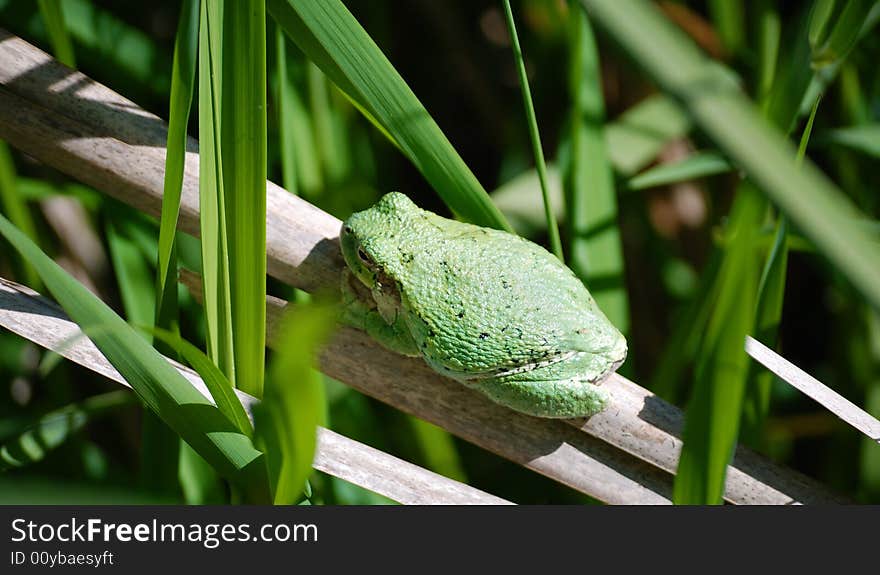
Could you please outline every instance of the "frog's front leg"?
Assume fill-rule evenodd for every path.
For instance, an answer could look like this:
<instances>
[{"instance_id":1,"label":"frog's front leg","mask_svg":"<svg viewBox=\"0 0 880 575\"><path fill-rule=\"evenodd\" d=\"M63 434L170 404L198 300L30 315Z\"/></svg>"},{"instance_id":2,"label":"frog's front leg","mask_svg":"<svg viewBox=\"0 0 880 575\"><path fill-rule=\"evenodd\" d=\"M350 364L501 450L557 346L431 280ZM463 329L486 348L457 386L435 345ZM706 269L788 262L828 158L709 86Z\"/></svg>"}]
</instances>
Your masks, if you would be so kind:
<instances>
[{"instance_id":1,"label":"frog's front leg","mask_svg":"<svg viewBox=\"0 0 880 575\"><path fill-rule=\"evenodd\" d=\"M572 357L555 363L532 369L478 380L464 380L465 385L479 390L495 402L527 414L547 418L567 418L588 417L602 411L611 399L609 393L599 385L590 382L596 380L596 373L600 381L610 370L604 359L588 353L578 353Z\"/></svg>"},{"instance_id":2,"label":"frog's front leg","mask_svg":"<svg viewBox=\"0 0 880 575\"><path fill-rule=\"evenodd\" d=\"M343 273L341 293L342 297L342 321L346 324L361 330L387 348L398 353L409 356L420 356L418 348L405 324L403 317L397 317L389 323L379 311L369 289L364 286L347 268Z\"/></svg>"}]
</instances>

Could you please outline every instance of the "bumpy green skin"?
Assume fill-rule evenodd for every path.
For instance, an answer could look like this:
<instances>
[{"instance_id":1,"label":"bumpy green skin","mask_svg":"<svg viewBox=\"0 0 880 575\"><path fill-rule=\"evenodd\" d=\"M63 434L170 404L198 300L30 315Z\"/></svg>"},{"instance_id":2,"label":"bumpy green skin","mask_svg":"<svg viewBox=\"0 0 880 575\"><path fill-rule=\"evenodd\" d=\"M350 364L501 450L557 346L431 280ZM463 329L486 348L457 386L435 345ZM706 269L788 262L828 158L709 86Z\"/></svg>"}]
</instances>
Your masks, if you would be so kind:
<instances>
[{"instance_id":1,"label":"bumpy green skin","mask_svg":"<svg viewBox=\"0 0 880 575\"><path fill-rule=\"evenodd\" d=\"M606 318L580 280L544 248L512 234L447 219L417 207L402 193L389 193L370 209L353 214L343 225L341 235L342 251L351 273L342 282L347 322L364 330L387 347L404 354L422 357L433 369L482 392L496 402L530 415L559 418L586 417L601 411L608 402L607 393L598 385L625 360L627 349L625 338Z\"/></svg>"}]
</instances>

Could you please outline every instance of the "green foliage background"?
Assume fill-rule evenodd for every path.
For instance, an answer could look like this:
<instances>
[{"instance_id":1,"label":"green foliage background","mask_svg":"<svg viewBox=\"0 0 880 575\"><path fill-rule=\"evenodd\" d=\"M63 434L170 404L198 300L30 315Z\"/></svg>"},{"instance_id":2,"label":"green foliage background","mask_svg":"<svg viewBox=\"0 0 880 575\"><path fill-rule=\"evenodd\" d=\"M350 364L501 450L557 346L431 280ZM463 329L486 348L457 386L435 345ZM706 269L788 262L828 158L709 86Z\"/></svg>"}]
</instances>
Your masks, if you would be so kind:
<instances>
[{"instance_id":1,"label":"green foliage background","mask_svg":"<svg viewBox=\"0 0 880 575\"><path fill-rule=\"evenodd\" d=\"M674 493L678 503L718 502L719 475L736 438L859 501L880 503L880 449L805 397L750 365L739 343L746 332L777 346L785 356L876 416L880 414L880 226L879 222L880 98L878 2L820 0L815 3L697 1L687 2L583 1L525 0L511 2L535 117L528 122L502 1L346 0L353 47L376 46L346 59L326 24L335 2L267 1L266 49L267 177L340 218L367 206L388 190L402 190L428 209L515 231L549 247L551 241L531 138L539 126L550 202L558 218L564 256L631 342L624 375L686 409L685 453ZM237 497L172 437L142 436L142 409L113 393L113 385L70 363L48 361L41 350L4 331L0 335L0 445L50 413L76 413L76 425L38 462L0 474L0 502L225 501ZM153 305L157 288L185 338L206 350L207 331L201 307L186 291L169 285L168 257L197 270L206 252L190 236L159 233L158 222L74 182L0 143L0 212L51 256L79 267L109 306L130 322L176 326ZM196 55L184 51L180 1L141 3L88 0L32 3L0 0L0 24L176 125L198 138L205 84L189 78L172 91L172 76L185 79ZM584 503L589 499L325 378L328 427L365 443L520 503ZM95 238L105 266L89 269L58 236L44 214L43 203L61 195L84 207L83 234ZM312 503L385 503L384 498L316 472L310 481ZM0 275L44 290L30 259L0 253ZM164 461L181 476L171 487L146 480ZM304 296L268 278L268 293L302 301ZM420 105L429 113L402 123L402 112ZM165 196L178 185L171 169ZM195 90L192 113L180 113ZM167 255L156 269L159 245ZM799 142L804 161L794 161Z\"/></svg>"}]
</instances>

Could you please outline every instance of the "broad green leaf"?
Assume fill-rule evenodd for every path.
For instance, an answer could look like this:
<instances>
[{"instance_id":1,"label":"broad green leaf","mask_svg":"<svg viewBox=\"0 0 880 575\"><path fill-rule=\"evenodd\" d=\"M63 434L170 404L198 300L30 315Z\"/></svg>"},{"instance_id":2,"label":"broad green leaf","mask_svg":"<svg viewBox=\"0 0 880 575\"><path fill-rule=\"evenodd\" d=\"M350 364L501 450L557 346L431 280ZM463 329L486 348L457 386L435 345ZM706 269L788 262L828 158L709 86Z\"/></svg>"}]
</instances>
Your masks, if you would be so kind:
<instances>
[{"instance_id":1,"label":"broad green leaf","mask_svg":"<svg viewBox=\"0 0 880 575\"><path fill-rule=\"evenodd\" d=\"M644 172L630 179L627 183L627 188L634 191L683 182L729 172L734 168L729 163L722 155L711 152L698 152L678 162L661 164Z\"/></svg>"},{"instance_id":2,"label":"broad green leaf","mask_svg":"<svg viewBox=\"0 0 880 575\"><path fill-rule=\"evenodd\" d=\"M568 239L567 249L569 266L589 288L599 306L617 328L624 332L629 331L629 311L621 240L618 222L617 197L612 169L606 148L604 126L605 114L598 53L590 24L582 7L573 1L570 12L569 97L571 102L570 155L564 181Z\"/></svg>"},{"instance_id":3,"label":"broad green leaf","mask_svg":"<svg viewBox=\"0 0 880 575\"><path fill-rule=\"evenodd\" d=\"M0 447L0 472L15 467L22 467L40 461L78 432L90 421L114 409L135 403L136 397L127 390L118 390L88 398L80 402L74 403L52 411L42 416L15 437L6 439Z\"/></svg>"},{"instance_id":4,"label":"broad green leaf","mask_svg":"<svg viewBox=\"0 0 880 575\"><path fill-rule=\"evenodd\" d=\"M637 0L582 0L596 22L606 29L664 90L676 97L690 116L732 161L736 163L817 247L875 308L880 309L880 259L865 230L846 224L861 215L856 207L815 165L808 161L801 167L796 166L794 149L781 132L765 122L747 98L727 81L719 79L718 67L698 51L692 42L648 3Z\"/></svg>"},{"instance_id":5,"label":"broad green leaf","mask_svg":"<svg viewBox=\"0 0 880 575\"><path fill-rule=\"evenodd\" d=\"M240 487L251 502L265 501L266 481L264 459L248 438L154 349L127 323L46 255L4 217L0 216L0 233L36 268L44 283L65 311L93 341L106 358L123 376L147 407L156 413L222 475Z\"/></svg>"},{"instance_id":6,"label":"broad green leaf","mask_svg":"<svg viewBox=\"0 0 880 575\"><path fill-rule=\"evenodd\" d=\"M268 0L267 7L274 20L315 64L373 120L387 132L405 155L419 170L454 213L476 224L510 230L500 211L494 206L483 188L417 98L378 47L339 0Z\"/></svg>"},{"instance_id":7,"label":"broad green leaf","mask_svg":"<svg viewBox=\"0 0 880 575\"><path fill-rule=\"evenodd\" d=\"M295 504L301 499L311 467L315 451L317 428L326 422L326 401L322 378L312 367L318 348L328 339L335 324L335 310L326 304L311 303L299 305L283 318L267 383L263 400L254 410L255 429L254 440L267 456L267 465L272 486L274 503L281 505Z\"/></svg>"}]
</instances>

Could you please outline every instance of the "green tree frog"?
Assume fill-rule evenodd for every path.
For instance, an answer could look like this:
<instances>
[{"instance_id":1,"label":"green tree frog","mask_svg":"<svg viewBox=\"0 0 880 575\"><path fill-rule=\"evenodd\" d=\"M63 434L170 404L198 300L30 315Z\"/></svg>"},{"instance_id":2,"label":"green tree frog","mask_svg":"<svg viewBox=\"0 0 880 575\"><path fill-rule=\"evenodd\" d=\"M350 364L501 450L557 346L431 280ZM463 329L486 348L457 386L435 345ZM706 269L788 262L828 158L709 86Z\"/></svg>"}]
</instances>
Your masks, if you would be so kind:
<instances>
[{"instance_id":1,"label":"green tree frog","mask_svg":"<svg viewBox=\"0 0 880 575\"><path fill-rule=\"evenodd\" d=\"M597 306L584 284L564 265L541 246L509 233L451 220L417 207L407 196L394 191L382 197L374 206L350 216L341 227L341 248L348 268L343 279L344 322L363 330L387 348L409 356L420 356L434 370L483 393L499 404L535 416L554 418L586 417L603 410L610 398L600 384L623 363L627 353L627 341Z\"/></svg>"}]
</instances>

